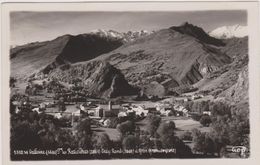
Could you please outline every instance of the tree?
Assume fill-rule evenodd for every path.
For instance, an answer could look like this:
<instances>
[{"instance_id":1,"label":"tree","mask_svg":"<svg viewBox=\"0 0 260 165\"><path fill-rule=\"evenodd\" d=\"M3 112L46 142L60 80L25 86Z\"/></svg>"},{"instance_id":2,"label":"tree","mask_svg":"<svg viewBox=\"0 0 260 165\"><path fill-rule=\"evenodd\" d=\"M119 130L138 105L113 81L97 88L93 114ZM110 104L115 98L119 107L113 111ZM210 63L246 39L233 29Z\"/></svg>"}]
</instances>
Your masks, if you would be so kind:
<instances>
[{"instance_id":1,"label":"tree","mask_svg":"<svg viewBox=\"0 0 260 165\"><path fill-rule=\"evenodd\" d=\"M94 147L96 149L101 149L108 150L112 148L112 143L109 137L106 133L101 133L103 134L98 135L93 138L94 140L94 144L95 142Z\"/></svg>"},{"instance_id":2,"label":"tree","mask_svg":"<svg viewBox=\"0 0 260 165\"><path fill-rule=\"evenodd\" d=\"M215 149L215 145L214 141L209 135L205 133L201 133L198 129L194 129L193 131L192 129L193 141L195 144L194 143L194 148L193 148L196 152L200 152L204 154L205 155L207 155L209 153L213 155L214 154L216 150Z\"/></svg>"},{"instance_id":3,"label":"tree","mask_svg":"<svg viewBox=\"0 0 260 165\"><path fill-rule=\"evenodd\" d=\"M92 140L90 135L84 135L82 136L81 134L77 134L78 138L78 147L84 149L92 149Z\"/></svg>"},{"instance_id":4,"label":"tree","mask_svg":"<svg viewBox=\"0 0 260 165\"><path fill-rule=\"evenodd\" d=\"M10 77L9 85L11 88L15 87L15 83L18 81L13 77Z\"/></svg>"},{"instance_id":5,"label":"tree","mask_svg":"<svg viewBox=\"0 0 260 165\"><path fill-rule=\"evenodd\" d=\"M29 122L25 121L21 122L13 123L11 129L11 139L10 137L11 145L11 150L23 150L35 148L40 148L42 145L40 138L37 134L37 132L32 130L30 125Z\"/></svg>"},{"instance_id":6,"label":"tree","mask_svg":"<svg viewBox=\"0 0 260 165\"><path fill-rule=\"evenodd\" d=\"M149 133L145 131L141 131L140 139L140 143L139 148L144 149L149 149L153 147L153 142L150 140Z\"/></svg>"},{"instance_id":7,"label":"tree","mask_svg":"<svg viewBox=\"0 0 260 165\"><path fill-rule=\"evenodd\" d=\"M127 121L125 122L124 122L120 124L117 125L117 130L122 134L120 135L124 136L128 134L132 134L135 130L135 123L131 121Z\"/></svg>"},{"instance_id":8,"label":"tree","mask_svg":"<svg viewBox=\"0 0 260 165\"><path fill-rule=\"evenodd\" d=\"M16 107L10 99L10 113L13 114L15 113Z\"/></svg>"},{"instance_id":9,"label":"tree","mask_svg":"<svg viewBox=\"0 0 260 165\"><path fill-rule=\"evenodd\" d=\"M77 131L86 135L90 135L92 134L91 125L91 120L88 118L84 118L86 119L81 120L77 126L76 129Z\"/></svg>"},{"instance_id":10,"label":"tree","mask_svg":"<svg viewBox=\"0 0 260 165\"><path fill-rule=\"evenodd\" d=\"M162 147L164 148L171 149L169 148L174 148L175 144L175 123L173 121L169 121L167 122L161 123L157 130L157 132L160 137L160 139L162 143Z\"/></svg>"},{"instance_id":11,"label":"tree","mask_svg":"<svg viewBox=\"0 0 260 165\"><path fill-rule=\"evenodd\" d=\"M56 131L55 130L56 136L55 140L58 142L58 147L62 147L63 149L72 148L76 148L78 144L78 141L75 140L75 138L70 130L62 129L60 129Z\"/></svg>"},{"instance_id":12,"label":"tree","mask_svg":"<svg viewBox=\"0 0 260 165\"><path fill-rule=\"evenodd\" d=\"M151 136L154 136L158 127L159 127L161 120L161 118L160 117L155 115L150 114L147 116L148 120L147 129Z\"/></svg>"},{"instance_id":13,"label":"tree","mask_svg":"<svg viewBox=\"0 0 260 165\"><path fill-rule=\"evenodd\" d=\"M204 137L202 133L197 129L193 129L192 132L193 141L195 144L193 149L198 152L200 152L204 149L201 148L203 148L202 144L203 146Z\"/></svg>"},{"instance_id":14,"label":"tree","mask_svg":"<svg viewBox=\"0 0 260 165\"><path fill-rule=\"evenodd\" d=\"M249 110L248 103L244 103L239 105L234 106L230 106L222 103L218 103L217 105L211 105L210 108L212 108L213 113L212 114L212 125L211 123L212 130L210 133L210 135L214 142L216 151L219 155L219 157L222 149L227 145L246 145L245 141L249 141Z\"/></svg>"},{"instance_id":15,"label":"tree","mask_svg":"<svg viewBox=\"0 0 260 165\"><path fill-rule=\"evenodd\" d=\"M200 125L201 123L204 127L208 127L210 123L212 123L211 119L209 115L202 115L202 117L200 119Z\"/></svg>"},{"instance_id":16,"label":"tree","mask_svg":"<svg viewBox=\"0 0 260 165\"><path fill-rule=\"evenodd\" d=\"M177 137L175 137L175 147L177 156L183 158L187 158L185 157L190 158L192 156L192 152L190 147L186 145L185 144L182 140Z\"/></svg>"},{"instance_id":17,"label":"tree","mask_svg":"<svg viewBox=\"0 0 260 165\"><path fill-rule=\"evenodd\" d=\"M116 128L119 123L119 118L115 117L111 118L109 118L111 122L108 127L111 128Z\"/></svg>"},{"instance_id":18,"label":"tree","mask_svg":"<svg viewBox=\"0 0 260 165\"><path fill-rule=\"evenodd\" d=\"M61 97L58 102L57 105L58 103L58 111L63 112L67 109L66 108L64 101L64 99L65 98Z\"/></svg>"},{"instance_id":19,"label":"tree","mask_svg":"<svg viewBox=\"0 0 260 165\"><path fill-rule=\"evenodd\" d=\"M192 132L188 131L186 131L181 135L181 139L184 140L192 141Z\"/></svg>"},{"instance_id":20,"label":"tree","mask_svg":"<svg viewBox=\"0 0 260 165\"><path fill-rule=\"evenodd\" d=\"M122 142L123 149L127 150L134 149L138 148L139 144L139 139L137 138L133 135L128 135L125 137L124 138Z\"/></svg>"},{"instance_id":21,"label":"tree","mask_svg":"<svg viewBox=\"0 0 260 165\"><path fill-rule=\"evenodd\" d=\"M214 155L215 151L215 146L214 142L210 137L207 133L205 136L205 143L204 141L205 145L204 153L210 153L208 154Z\"/></svg>"}]
</instances>

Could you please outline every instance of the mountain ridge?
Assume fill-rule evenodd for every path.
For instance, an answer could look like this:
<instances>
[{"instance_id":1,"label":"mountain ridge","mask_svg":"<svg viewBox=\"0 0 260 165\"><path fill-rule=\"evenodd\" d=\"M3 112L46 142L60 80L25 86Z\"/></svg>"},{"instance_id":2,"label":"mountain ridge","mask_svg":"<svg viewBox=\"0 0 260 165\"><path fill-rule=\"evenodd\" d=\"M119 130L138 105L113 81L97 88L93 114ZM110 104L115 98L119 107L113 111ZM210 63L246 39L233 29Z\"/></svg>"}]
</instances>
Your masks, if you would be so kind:
<instances>
[{"instance_id":1,"label":"mountain ridge","mask_svg":"<svg viewBox=\"0 0 260 165\"><path fill-rule=\"evenodd\" d=\"M59 37L52 41L43 42L26 45L23 47L11 49L12 73L17 73L24 72L23 77L36 76L40 74L44 74L50 77L60 77L60 81L67 81L73 78L73 74L80 75L79 77L84 77L81 72L87 75L92 74L95 63L103 62L107 63L120 71L119 75L123 75L119 82L123 82L130 89L129 85L144 88L158 84L160 91L166 91L176 87L196 84L206 79L208 75L219 75L218 72L222 74L221 69L226 68L242 55L247 55L247 38L217 39L210 36L201 28L188 23L185 23L179 26L173 26L167 29L162 29L137 38L133 41L127 42L122 42L122 38L115 36L110 37L102 34L84 34L75 36L67 35ZM116 83L118 78L115 76L114 80L110 80L110 88L112 81L116 84L115 88L119 88L120 84ZM98 96L94 91L100 89L93 83L89 89L96 89L91 92ZM96 69L102 71L102 74L115 75L104 71L97 67ZM89 74L83 70L83 68L92 68ZM108 67L104 67L111 71L115 70ZM67 72L74 68L75 72ZM88 76L83 79L90 80ZM230 73L238 69L234 68ZM100 75L97 77L107 77ZM19 62L16 67L16 62ZM28 74L27 70L31 71ZM109 95L101 92L104 95ZM96 80L93 82L100 82Z\"/></svg>"},{"instance_id":2,"label":"mountain ridge","mask_svg":"<svg viewBox=\"0 0 260 165\"><path fill-rule=\"evenodd\" d=\"M134 77L150 77L149 72L153 70L155 71L154 76L164 76L163 80L171 79L176 85L185 84L192 84L200 80L208 72L215 70L223 65L231 62L231 58L220 51L219 48L223 45L221 40L214 40L219 42L209 44L205 43L192 35L177 31L173 28L160 30L143 38L136 39L136 41L125 44L118 48L104 55L97 57L99 59L104 59L111 62L111 64L122 70L130 82ZM185 64L180 66L180 63ZM129 75L129 69L131 73Z\"/></svg>"},{"instance_id":3,"label":"mountain ridge","mask_svg":"<svg viewBox=\"0 0 260 165\"><path fill-rule=\"evenodd\" d=\"M26 78L38 72L42 71L46 74L51 70L61 65L68 63L74 63L89 60L94 58L102 54L110 51L122 45L123 44L120 40L102 37L97 35L91 34L82 34L77 36L70 35L66 35L58 37L52 41L40 42L33 43L22 46L17 47L10 50L11 66L11 76L22 78Z\"/></svg>"}]
</instances>

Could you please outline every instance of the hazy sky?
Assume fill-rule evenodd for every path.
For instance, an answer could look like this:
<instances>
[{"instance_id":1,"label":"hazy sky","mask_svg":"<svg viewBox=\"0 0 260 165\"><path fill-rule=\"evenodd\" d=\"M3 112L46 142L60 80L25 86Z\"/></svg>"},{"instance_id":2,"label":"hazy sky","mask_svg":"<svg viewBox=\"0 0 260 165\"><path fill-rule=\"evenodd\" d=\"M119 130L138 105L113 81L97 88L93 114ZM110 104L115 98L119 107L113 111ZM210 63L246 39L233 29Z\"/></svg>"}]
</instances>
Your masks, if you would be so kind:
<instances>
[{"instance_id":1,"label":"hazy sky","mask_svg":"<svg viewBox=\"0 0 260 165\"><path fill-rule=\"evenodd\" d=\"M198 11L194 12L12 12L10 15L11 39L11 45L19 45L37 41L51 40L59 36L66 34L77 34L86 33L96 29L115 30L120 32L124 32L130 30L142 30L144 29L149 31L167 28L175 25L179 25L184 22L187 21L193 24L201 27L207 32L221 26L238 24L243 25L247 25L247 16L246 11Z\"/></svg>"}]
</instances>

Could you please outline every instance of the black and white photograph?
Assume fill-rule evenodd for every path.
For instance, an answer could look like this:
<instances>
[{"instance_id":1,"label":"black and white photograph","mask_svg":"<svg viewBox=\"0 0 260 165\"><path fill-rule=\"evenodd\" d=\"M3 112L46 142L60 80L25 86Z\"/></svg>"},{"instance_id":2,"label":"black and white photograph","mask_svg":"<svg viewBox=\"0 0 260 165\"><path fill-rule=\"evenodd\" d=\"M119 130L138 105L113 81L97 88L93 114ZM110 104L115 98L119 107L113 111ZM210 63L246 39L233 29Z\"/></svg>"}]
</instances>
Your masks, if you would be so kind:
<instances>
[{"instance_id":1,"label":"black and white photograph","mask_svg":"<svg viewBox=\"0 0 260 165\"><path fill-rule=\"evenodd\" d=\"M9 16L10 35L9 39L8 56L10 65L9 86L10 95L5 97L10 107L8 111L9 129L10 161L76 160L150 159L248 159L251 155L251 138L249 90L249 35L248 10L244 9L221 10L212 8L208 10L202 10L142 11L138 10L124 11L89 11L75 10L64 11L54 10L46 11L26 10L10 11Z\"/></svg>"}]
</instances>

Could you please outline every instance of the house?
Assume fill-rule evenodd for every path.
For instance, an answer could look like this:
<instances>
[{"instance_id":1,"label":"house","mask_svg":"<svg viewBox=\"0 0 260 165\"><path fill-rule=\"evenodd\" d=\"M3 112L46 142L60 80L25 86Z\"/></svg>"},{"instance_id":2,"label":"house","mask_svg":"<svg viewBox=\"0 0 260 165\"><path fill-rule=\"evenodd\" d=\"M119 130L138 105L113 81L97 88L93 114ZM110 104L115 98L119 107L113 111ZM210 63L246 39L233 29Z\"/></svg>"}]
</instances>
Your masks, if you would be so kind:
<instances>
[{"instance_id":1,"label":"house","mask_svg":"<svg viewBox=\"0 0 260 165\"><path fill-rule=\"evenodd\" d=\"M203 114L211 116L211 111L203 111Z\"/></svg>"},{"instance_id":2,"label":"house","mask_svg":"<svg viewBox=\"0 0 260 165\"><path fill-rule=\"evenodd\" d=\"M80 110L86 111L87 109L87 105L85 104L80 104L79 109L80 107Z\"/></svg>"},{"instance_id":3,"label":"house","mask_svg":"<svg viewBox=\"0 0 260 165\"><path fill-rule=\"evenodd\" d=\"M119 106L114 106L113 107L112 102L108 102L110 103L108 105L104 105L100 104L100 105L94 108L93 108L95 112L94 113L95 116L98 117L117 117L120 109L119 110Z\"/></svg>"},{"instance_id":4,"label":"house","mask_svg":"<svg viewBox=\"0 0 260 165\"><path fill-rule=\"evenodd\" d=\"M136 115L140 116L144 115L142 116L147 116L147 115L149 111L144 109L144 107L140 106L132 106L131 109L131 111L134 111Z\"/></svg>"},{"instance_id":5,"label":"house","mask_svg":"<svg viewBox=\"0 0 260 165\"><path fill-rule=\"evenodd\" d=\"M21 103L18 101L12 101L12 104L16 106L21 106Z\"/></svg>"},{"instance_id":6,"label":"house","mask_svg":"<svg viewBox=\"0 0 260 165\"><path fill-rule=\"evenodd\" d=\"M78 111L72 112L73 117L74 116L80 116L81 114L81 110L76 110Z\"/></svg>"},{"instance_id":7,"label":"house","mask_svg":"<svg viewBox=\"0 0 260 165\"><path fill-rule=\"evenodd\" d=\"M104 127L109 127L110 123L111 125L111 120L110 119L106 119L103 123Z\"/></svg>"},{"instance_id":8,"label":"house","mask_svg":"<svg viewBox=\"0 0 260 165\"><path fill-rule=\"evenodd\" d=\"M128 110L131 109L131 105L125 104L123 105L122 106L123 111L124 110Z\"/></svg>"},{"instance_id":9,"label":"house","mask_svg":"<svg viewBox=\"0 0 260 165\"><path fill-rule=\"evenodd\" d=\"M39 106L39 108L44 109L46 109L47 105L44 103L40 103Z\"/></svg>"},{"instance_id":10,"label":"house","mask_svg":"<svg viewBox=\"0 0 260 165\"><path fill-rule=\"evenodd\" d=\"M172 105L168 103L159 103L155 105L156 110L159 111L163 109L166 110L167 109L169 109L167 110L172 109Z\"/></svg>"},{"instance_id":11,"label":"house","mask_svg":"<svg viewBox=\"0 0 260 165\"><path fill-rule=\"evenodd\" d=\"M161 115L165 116L169 116L171 112L171 110L168 110L162 109L160 112Z\"/></svg>"},{"instance_id":12,"label":"house","mask_svg":"<svg viewBox=\"0 0 260 165\"><path fill-rule=\"evenodd\" d=\"M194 100L199 99L205 97L202 95L194 94L196 95L192 95L191 99Z\"/></svg>"},{"instance_id":13,"label":"house","mask_svg":"<svg viewBox=\"0 0 260 165\"><path fill-rule=\"evenodd\" d=\"M118 117L124 117L128 115L127 112L119 112L118 115Z\"/></svg>"},{"instance_id":14,"label":"house","mask_svg":"<svg viewBox=\"0 0 260 165\"><path fill-rule=\"evenodd\" d=\"M55 112L54 117L58 119L62 118L62 114L60 113L56 113Z\"/></svg>"},{"instance_id":15,"label":"house","mask_svg":"<svg viewBox=\"0 0 260 165\"><path fill-rule=\"evenodd\" d=\"M185 107L181 105L175 104L174 106L174 110L177 112L176 115L177 116L188 116L188 111Z\"/></svg>"},{"instance_id":16,"label":"house","mask_svg":"<svg viewBox=\"0 0 260 165\"><path fill-rule=\"evenodd\" d=\"M42 109L38 107L39 108L33 108L32 110L33 112L37 112L39 114L43 112L39 109Z\"/></svg>"},{"instance_id":17,"label":"house","mask_svg":"<svg viewBox=\"0 0 260 165\"><path fill-rule=\"evenodd\" d=\"M103 109L102 108L98 106L98 108L97 106L94 110L95 112L94 111L94 116L99 117L103 117Z\"/></svg>"},{"instance_id":18,"label":"house","mask_svg":"<svg viewBox=\"0 0 260 165\"><path fill-rule=\"evenodd\" d=\"M154 107L150 108L147 108L148 112L153 114L157 112L156 108Z\"/></svg>"},{"instance_id":19,"label":"house","mask_svg":"<svg viewBox=\"0 0 260 165\"><path fill-rule=\"evenodd\" d=\"M86 111L89 116L95 116L96 115L96 111L92 109L90 110L88 110Z\"/></svg>"},{"instance_id":20,"label":"house","mask_svg":"<svg viewBox=\"0 0 260 165\"><path fill-rule=\"evenodd\" d=\"M107 110L103 110L103 117L114 117L118 116L119 110L118 112L114 110L112 111Z\"/></svg>"},{"instance_id":21,"label":"house","mask_svg":"<svg viewBox=\"0 0 260 165\"><path fill-rule=\"evenodd\" d=\"M18 106L16 106L15 111L15 113L19 113L21 111Z\"/></svg>"}]
</instances>

